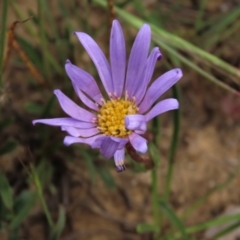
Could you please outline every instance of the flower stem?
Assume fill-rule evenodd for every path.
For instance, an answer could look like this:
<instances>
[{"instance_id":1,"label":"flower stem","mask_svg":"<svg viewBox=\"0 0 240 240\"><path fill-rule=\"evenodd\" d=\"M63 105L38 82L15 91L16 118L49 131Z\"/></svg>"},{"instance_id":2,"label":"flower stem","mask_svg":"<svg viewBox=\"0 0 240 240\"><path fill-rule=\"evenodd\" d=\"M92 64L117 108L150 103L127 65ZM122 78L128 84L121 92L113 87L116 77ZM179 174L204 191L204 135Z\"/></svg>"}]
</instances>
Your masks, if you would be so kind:
<instances>
[{"instance_id":1,"label":"flower stem","mask_svg":"<svg viewBox=\"0 0 240 240\"><path fill-rule=\"evenodd\" d=\"M180 130L180 124L181 112L179 108L178 110L174 111L173 114L173 120L174 126L172 138L170 149L169 158L169 164L167 172L167 177L166 181L165 188L164 198L167 203L169 199L171 185L174 167L176 151L177 151L178 141ZM176 85L174 86L173 87L173 97L179 100L180 98L180 91L177 85Z\"/></svg>"},{"instance_id":2,"label":"flower stem","mask_svg":"<svg viewBox=\"0 0 240 240\"><path fill-rule=\"evenodd\" d=\"M156 226L154 234L154 239L159 239L160 235L160 220L159 203L158 188L157 169L158 168L154 167L151 172L151 188L152 208L154 224Z\"/></svg>"},{"instance_id":3,"label":"flower stem","mask_svg":"<svg viewBox=\"0 0 240 240\"><path fill-rule=\"evenodd\" d=\"M161 118L157 117L153 119L152 132L153 130L154 138L153 142L154 143L149 146L150 153L152 160L154 163L154 167L151 172L151 188L152 208L154 224L155 226L154 239L158 239L160 238L161 226L161 220L159 204L158 185L158 175L157 171L160 161L160 157L158 153L158 144L160 140L160 131L159 133L160 125L160 119Z\"/></svg>"}]
</instances>

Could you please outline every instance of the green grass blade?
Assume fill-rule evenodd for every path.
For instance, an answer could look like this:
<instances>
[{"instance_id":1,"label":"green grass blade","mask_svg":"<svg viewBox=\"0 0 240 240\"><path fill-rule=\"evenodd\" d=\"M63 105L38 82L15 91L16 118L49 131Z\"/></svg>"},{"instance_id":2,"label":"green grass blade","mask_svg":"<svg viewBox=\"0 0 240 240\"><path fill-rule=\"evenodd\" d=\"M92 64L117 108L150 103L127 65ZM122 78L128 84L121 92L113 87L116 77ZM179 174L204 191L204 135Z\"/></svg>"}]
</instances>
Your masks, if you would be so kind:
<instances>
[{"instance_id":1,"label":"green grass blade","mask_svg":"<svg viewBox=\"0 0 240 240\"><path fill-rule=\"evenodd\" d=\"M189 234L196 233L207 229L211 227L220 225L228 223L231 221L238 220L239 222L240 218L240 214L233 214L235 215L219 217L214 219L212 219L208 221L186 228L186 232ZM180 237L181 236L179 232L177 235L176 233L176 237Z\"/></svg>"},{"instance_id":2,"label":"green grass blade","mask_svg":"<svg viewBox=\"0 0 240 240\"><path fill-rule=\"evenodd\" d=\"M17 198L14 203L15 216L10 224L10 231L14 231L13 230L18 228L20 225L26 218L30 212L34 205L37 198L37 195L27 190L25 191L23 191Z\"/></svg>"},{"instance_id":3,"label":"green grass blade","mask_svg":"<svg viewBox=\"0 0 240 240\"><path fill-rule=\"evenodd\" d=\"M150 24L152 30L153 36L153 40L157 43L163 48L169 52L174 55L185 64L192 68L192 69L196 71L209 80L221 87L233 93L239 94L238 92L222 82L217 79L209 73L205 71L201 68L194 64L192 60L189 60L177 52L174 48L181 50L184 50L193 55L198 57L204 63L208 62L209 63L225 72L225 75L230 79L230 75L235 79L236 83L239 83L239 79L240 75L240 70L234 67L215 56L195 46L189 42L154 25ZM120 17L133 26L139 29L144 23L143 20L125 11L115 7L117 12ZM106 1L94 0L94 2L106 8Z\"/></svg>"},{"instance_id":4,"label":"green grass blade","mask_svg":"<svg viewBox=\"0 0 240 240\"><path fill-rule=\"evenodd\" d=\"M240 227L240 221L236 221L238 222L232 224L219 232L212 237L212 239L218 239L223 236L235 230Z\"/></svg>"},{"instance_id":5,"label":"green grass blade","mask_svg":"<svg viewBox=\"0 0 240 240\"><path fill-rule=\"evenodd\" d=\"M59 211L59 216L56 224L52 230L50 240L58 240L60 237L65 225L66 221L66 212L63 206L60 206Z\"/></svg>"},{"instance_id":6,"label":"green grass blade","mask_svg":"<svg viewBox=\"0 0 240 240\"><path fill-rule=\"evenodd\" d=\"M46 53L48 52L47 45L46 32L45 23L46 25L45 18L45 0L38 0L38 9L39 27L39 31L41 48L43 59L43 68L48 81L50 80L50 74L49 70L48 59Z\"/></svg>"},{"instance_id":7,"label":"green grass blade","mask_svg":"<svg viewBox=\"0 0 240 240\"><path fill-rule=\"evenodd\" d=\"M194 28L195 28L195 31L197 31L201 28L202 24L203 16L207 1L206 0L202 0L201 2L200 0L200 7L197 14L197 17Z\"/></svg>"},{"instance_id":8,"label":"green grass blade","mask_svg":"<svg viewBox=\"0 0 240 240\"><path fill-rule=\"evenodd\" d=\"M177 149L179 136L180 132L180 125L181 113L180 109L176 109L178 110L173 111L173 127L174 125L171 143L169 156L168 161L168 167L166 180L165 189L165 194L164 198L166 202L168 202L170 191L173 174L175 158L176 153ZM174 86L173 87L173 97L179 101L180 101L180 91L178 86L176 85Z\"/></svg>"},{"instance_id":9,"label":"green grass blade","mask_svg":"<svg viewBox=\"0 0 240 240\"><path fill-rule=\"evenodd\" d=\"M4 87L3 86L2 77L2 73L4 57L4 50L6 34L7 17L8 9L8 0L3 0L3 4L2 11L1 15L2 15L1 19L0 40L0 88Z\"/></svg>"},{"instance_id":10,"label":"green grass blade","mask_svg":"<svg viewBox=\"0 0 240 240\"><path fill-rule=\"evenodd\" d=\"M181 219L185 219L193 212L205 202L211 195L217 191L221 190L227 187L235 178L239 173L239 166L236 171L234 173L230 174L228 178L224 182L217 185L208 191L206 194L201 197L193 204L186 209L181 218Z\"/></svg>"},{"instance_id":11,"label":"green grass blade","mask_svg":"<svg viewBox=\"0 0 240 240\"><path fill-rule=\"evenodd\" d=\"M12 140L8 140L10 141L5 141L5 142L0 148L0 156L3 155L7 154L11 152L16 148L18 144L14 141Z\"/></svg>"},{"instance_id":12,"label":"green grass blade","mask_svg":"<svg viewBox=\"0 0 240 240\"><path fill-rule=\"evenodd\" d=\"M195 64L190 60L186 58L180 54L175 50L163 42L157 37L154 34L153 39L156 43L157 43L165 50L177 58L183 63L189 67L194 70L207 79L218 86L234 94L239 95L239 92L229 86L218 79Z\"/></svg>"},{"instance_id":13,"label":"green grass blade","mask_svg":"<svg viewBox=\"0 0 240 240\"><path fill-rule=\"evenodd\" d=\"M173 209L164 201L159 201L159 205L162 211L170 221L175 228L178 229L181 235L182 239L187 240L188 238L188 236L184 225L175 213Z\"/></svg>"},{"instance_id":14,"label":"green grass blade","mask_svg":"<svg viewBox=\"0 0 240 240\"><path fill-rule=\"evenodd\" d=\"M11 187L6 177L3 173L0 172L0 196L2 200L2 201L6 207L7 208L10 210L12 210L13 206L13 196Z\"/></svg>"},{"instance_id":15,"label":"green grass blade","mask_svg":"<svg viewBox=\"0 0 240 240\"><path fill-rule=\"evenodd\" d=\"M19 7L15 0L10 0L9 3L10 1L10 6L13 11L17 17L19 21L22 21L26 19L27 17L22 11L21 7ZM27 23L29 24L24 24L22 25L24 29L25 29L27 34L28 34L34 38L37 36L38 37L36 33L36 31L34 31L34 30L31 26L31 24Z\"/></svg>"},{"instance_id":16,"label":"green grass blade","mask_svg":"<svg viewBox=\"0 0 240 240\"><path fill-rule=\"evenodd\" d=\"M152 224L148 224L142 223L144 224L138 224L137 227L136 231L139 233L154 232L156 232L156 226Z\"/></svg>"}]
</instances>

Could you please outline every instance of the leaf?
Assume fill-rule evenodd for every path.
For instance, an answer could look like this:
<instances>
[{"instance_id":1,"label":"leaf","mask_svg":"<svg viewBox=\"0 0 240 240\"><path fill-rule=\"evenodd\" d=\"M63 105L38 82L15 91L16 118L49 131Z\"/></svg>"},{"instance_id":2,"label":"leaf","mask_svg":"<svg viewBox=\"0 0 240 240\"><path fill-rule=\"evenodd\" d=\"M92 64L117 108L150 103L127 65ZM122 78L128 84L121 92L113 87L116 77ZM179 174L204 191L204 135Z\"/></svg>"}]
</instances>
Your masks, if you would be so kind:
<instances>
[{"instance_id":1,"label":"leaf","mask_svg":"<svg viewBox=\"0 0 240 240\"><path fill-rule=\"evenodd\" d=\"M182 239L187 240L188 238L184 224L181 221L170 206L164 201L160 200L159 203L161 209L163 213L167 216L170 221L180 232L182 236Z\"/></svg>"},{"instance_id":2,"label":"leaf","mask_svg":"<svg viewBox=\"0 0 240 240\"><path fill-rule=\"evenodd\" d=\"M64 228L66 221L66 212L63 206L60 206L59 211L59 215L58 220L56 224L52 230L50 239L52 240L56 240L59 239L60 236Z\"/></svg>"},{"instance_id":3,"label":"leaf","mask_svg":"<svg viewBox=\"0 0 240 240\"><path fill-rule=\"evenodd\" d=\"M27 217L30 211L33 207L36 199L38 195L27 190L25 191L24 191L19 195L14 204L14 209L16 213L11 223L10 224L10 230L12 230L17 229L20 225Z\"/></svg>"},{"instance_id":4,"label":"leaf","mask_svg":"<svg viewBox=\"0 0 240 240\"><path fill-rule=\"evenodd\" d=\"M5 206L10 210L13 208L13 196L11 187L7 179L4 174L0 172L0 195Z\"/></svg>"},{"instance_id":5,"label":"leaf","mask_svg":"<svg viewBox=\"0 0 240 240\"><path fill-rule=\"evenodd\" d=\"M136 229L138 233L152 232L156 232L156 226L151 224L147 224L143 223L144 224L139 224L137 225L137 229Z\"/></svg>"},{"instance_id":6,"label":"leaf","mask_svg":"<svg viewBox=\"0 0 240 240\"><path fill-rule=\"evenodd\" d=\"M42 159L35 169L36 171L37 176L38 176L41 183L43 187L50 182L51 176L52 178L53 172L54 170L52 165L49 163L51 162L44 159ZM49 184L48 187L50 187Z\"/></svg>"},{"instance_id":7,"label":"leaf","mask_svg":"<svg viewBox=\"0 0 240 240\"><path fill-rule=\"evenodd\" d=\"M36 103L31 102L27 102L29 103L26 103L24 107L27 112L30 113L39 115L43 112L44 106L41 105Z\"/></svg>"},{"instance_id":8,"label":"leaf","mask_svg":"<svg viewBox=\"0 0 240 240\"><path fill-rule=\"evenodd\" d=\"M97 170L96 167L93 162L93 158L91 156L88 152L81 149L81 153L83 156L85 162L87 166L89 174L90 174L91 182L94 183L95 183Z\"/></svg>"},{"instance_id":9,"label":"leaf","mask_svg":"<svg viewBox=\"0 0 240 240\"><path fill-rule=\"evenodd\" d=\"M153 143L149 143L149 149L150 155L154 162L155 166L159 166L161 158L160 159L160 154L158 149L157 148Z\"/></svg>"},{"instance_id":10,"label":"leaf","mask_svg":"<svg viewBox=\"0 0 240 240\"><path fill-rule=\"evenodd\" d=\"M113 189L116 187L115 181L114 180L108 169L105 167L98 167L98 171L97 171L99 174L101 178L108 188Z\"/></svg>"},{"instance_id":11,"label":"leaf","mask_svg":"<svg viewBox=\"0 0 240 240\"><path fill-rule=\"evenodd\" d=\"M4 120L0 122L0 131L4 130L4 128L5 128L14 122L14 119L12 118L7 118L9 119L4 119Z\"/></svg>"},{"instance_id":12,"label":"leaf","mask_svg":"<svg viewBox=\"0 0 240 240\"><path fill-rule=\"evenodd\" d=\"M4 155L8 153L13 151L17 146L17 143L14 141L11 140L7 142L2 146L0 148L0 155Z\"/></svg>"}]
</instances>

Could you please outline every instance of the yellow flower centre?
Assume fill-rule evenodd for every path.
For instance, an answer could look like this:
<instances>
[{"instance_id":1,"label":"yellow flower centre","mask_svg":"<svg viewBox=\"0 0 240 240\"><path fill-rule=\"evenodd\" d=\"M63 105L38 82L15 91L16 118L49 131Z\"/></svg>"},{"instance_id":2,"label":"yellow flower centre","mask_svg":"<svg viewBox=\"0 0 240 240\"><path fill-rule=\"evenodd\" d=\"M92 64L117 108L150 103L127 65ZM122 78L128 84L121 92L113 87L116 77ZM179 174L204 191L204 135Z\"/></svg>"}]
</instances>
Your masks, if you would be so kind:
<instances>
[{"instance_id":1,"label":"yellow flower centre","mask_svg":"<svg viewBox=\"0 0 240 240\"><path fill-rule=\"evenodd\" d=\"M98 128L101 132L102 133L106 135L111 136L122 138L124 138L130 135L132 131L125 128L125 116L129 115L130 114L136 114L138 111L138 109L134 102L124 99L111 99L103 104L101 107L97 116L97 122Z\"/></svg>"}]
</instances>

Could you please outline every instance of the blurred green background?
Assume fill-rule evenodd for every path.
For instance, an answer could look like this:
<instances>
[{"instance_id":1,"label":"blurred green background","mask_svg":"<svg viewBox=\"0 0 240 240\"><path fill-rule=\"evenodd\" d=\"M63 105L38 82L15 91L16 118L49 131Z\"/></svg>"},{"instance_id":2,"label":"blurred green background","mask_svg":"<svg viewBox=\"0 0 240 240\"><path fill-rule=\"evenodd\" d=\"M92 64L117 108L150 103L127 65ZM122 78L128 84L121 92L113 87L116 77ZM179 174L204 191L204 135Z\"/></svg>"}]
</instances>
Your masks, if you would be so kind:
<instances>
[{"instance_id":1,"label":"blurred green background","mask_svg":"<svg viewBox=\"0 0 240 240\"><path fill-rule=\"evenodd\" d=\"M232 240L240 238L240 178L239 174L240 118L240 95L239 91L240 73L240 1L172 0L127 0L106 1L102 0L49 0L26 1L22 0L1 0L0 5L0 203L0 240L14 239L38 240L47 239L78 240L87 239L142 240L209 239ZM156 66L153 80L170 69L180 67L185 75L175 87L164 95L177 97L181 104L180 110L164 114L154 120L150 125L146 136L149 142L148 156L152 157L157 166L151 170L146 170L126 155L126 171L119 175L115 170L113 161L104 159L98 152L86 146L76 144L69 147L64 146L62 141L65 135L60 129L42 125L32 126L32 120L40 118L51 118L65 116L53 94L53 89L60 89L76 102L81 105L64 70L64 64L67 59L92 74L99 81L96 69L84 49L72 33L76 31L84 31L93 37L108 57L110 24L113 17L120 21L125 34L128 55L135 36L142 23L150 24L152 31L152 46L159 46L164 57ZM27 21L14 24L14 21ZM110 6L115 5L114 11Z\"/></svg>"}]
</instances>

